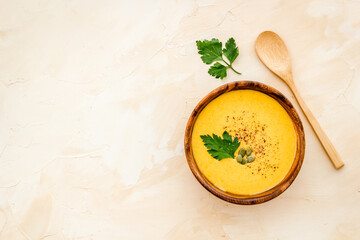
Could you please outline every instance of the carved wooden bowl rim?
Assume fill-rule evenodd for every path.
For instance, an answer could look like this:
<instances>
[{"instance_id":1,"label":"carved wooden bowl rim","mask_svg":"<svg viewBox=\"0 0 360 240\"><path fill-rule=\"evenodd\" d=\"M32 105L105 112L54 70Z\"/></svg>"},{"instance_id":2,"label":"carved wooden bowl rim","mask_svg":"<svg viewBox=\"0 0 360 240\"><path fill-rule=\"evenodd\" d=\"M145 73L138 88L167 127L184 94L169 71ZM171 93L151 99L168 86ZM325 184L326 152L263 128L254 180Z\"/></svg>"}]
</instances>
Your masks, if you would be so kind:
<instances>
[{"instance_id":1,"label":"carved wooden bowl rim","mask_svg":"<svg viewBox=\"0 0 360 240\"><path fill-rule=\"evenodd\" d=\"M186 128L184 141L185 153L189 167L197 180L198 180L203 187L216 196L231 203L245 205L249 205L263 203L272 199L278 196L286 190L292 183L300 171L303 162L305 151L305 136L303 126L299 116L290 101L281 93L275 89L265 84L254 81L236 81L221 86L215 89L205 96L197 105L190 116ZM240 195L226 192L218 188L214 185L202 174L197 166L193 155L192 146L192 133L195 121L204 107L215 98L227 92L233 91L236 90L253 90L261 92L271 97L281 104L291 118L295 130L296 140L296 151L293 163L289 171L282 181L272 188L264 192L252 195Z\"/></svg>"}]
</instances>

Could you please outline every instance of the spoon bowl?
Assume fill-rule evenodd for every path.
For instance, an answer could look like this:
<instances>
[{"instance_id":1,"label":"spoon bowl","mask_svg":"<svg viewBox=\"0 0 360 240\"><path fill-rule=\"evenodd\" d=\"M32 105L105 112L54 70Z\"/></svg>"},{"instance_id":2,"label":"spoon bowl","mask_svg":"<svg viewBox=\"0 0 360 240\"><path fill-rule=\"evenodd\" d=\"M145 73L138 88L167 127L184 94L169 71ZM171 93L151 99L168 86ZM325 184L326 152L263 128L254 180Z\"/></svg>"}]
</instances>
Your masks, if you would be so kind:
<instances>
[{"instance_id":1,"label":"spoon bowl","mask_svg":"<svg viewBox=\"0 0 360 240\"><path fill-rule=\"evenodd\" d=\"M290 57L286 45L278 35L270 31L266 31L261 33L256 40L255 47L257 53L260 59L271 71L282 79L288 84L289 81L293 82L289 77L288 73L292 73Z\"/></svg>"}]
</instances>

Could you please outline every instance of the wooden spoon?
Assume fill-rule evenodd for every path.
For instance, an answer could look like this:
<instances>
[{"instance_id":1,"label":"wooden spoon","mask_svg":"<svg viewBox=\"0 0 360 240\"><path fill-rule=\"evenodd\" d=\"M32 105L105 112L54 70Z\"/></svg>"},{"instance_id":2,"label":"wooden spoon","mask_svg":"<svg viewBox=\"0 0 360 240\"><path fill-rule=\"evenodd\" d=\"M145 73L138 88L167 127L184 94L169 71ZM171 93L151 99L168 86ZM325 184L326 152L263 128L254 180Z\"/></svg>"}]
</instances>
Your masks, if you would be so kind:
<instances>
[{"instance_id":1,"label":"wooden spoon","mask_svg":"<svg viewBox=\"0 0 360 240\"><path fill-rule=\"evenodd\" d=\"M343 167L344 165L338 153L331 142L310 110L300 95L294 83L293 78L289 54L286 46L282 39L275 33L270 31L266 31L261 33L256 40L255 45L256 52L261 61L275 74L285 82L289 87L295 96L304 114L308 120L329 157L333 164L336 169Z\"/></svg>"}]
</instances>

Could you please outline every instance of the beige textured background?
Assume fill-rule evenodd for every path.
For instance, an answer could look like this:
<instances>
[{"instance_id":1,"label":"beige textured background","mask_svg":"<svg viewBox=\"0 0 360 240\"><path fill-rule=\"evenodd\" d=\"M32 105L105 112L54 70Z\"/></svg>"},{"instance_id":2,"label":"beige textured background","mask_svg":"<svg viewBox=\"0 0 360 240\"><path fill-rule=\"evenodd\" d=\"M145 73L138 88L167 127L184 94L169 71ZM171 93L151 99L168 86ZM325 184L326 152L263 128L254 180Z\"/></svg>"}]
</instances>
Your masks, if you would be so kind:
<instances>
[{"instance_id":1,"label":"beige textured background","mask_svg":"<svg viewBox=\"0 0 360 240\"><path fill-rule=\"evenodd\" d=\"M170 0L46 1L42 0L14 1L1 0L0 7L0 240L145 239L300 239L360 239L360 1L351 0L241 1ZM239 80L256 80L270 85L281 91L295 104L294 99L287 87L264 67L255 54L254 42L258 34L265 30L274 30L285 40L292 56L295 81L302 95L344 159L345 167L339 171L334 170L306 120L301 113L306 133L306 155L303 167L295 182L285 193L270 202L256 206L240 206L228 204L214 197L201 187L192 175L186 163L183 147L183 136L187 118L196 104L207 92L224 83ZM234 36L240 48L240 56L233 65L244 74L239 77L231 72L226 80L220 81L207 74L208 66L202 63L196 50L195 40L213 38L224 41Z\"/></svg>"}]
</instances>

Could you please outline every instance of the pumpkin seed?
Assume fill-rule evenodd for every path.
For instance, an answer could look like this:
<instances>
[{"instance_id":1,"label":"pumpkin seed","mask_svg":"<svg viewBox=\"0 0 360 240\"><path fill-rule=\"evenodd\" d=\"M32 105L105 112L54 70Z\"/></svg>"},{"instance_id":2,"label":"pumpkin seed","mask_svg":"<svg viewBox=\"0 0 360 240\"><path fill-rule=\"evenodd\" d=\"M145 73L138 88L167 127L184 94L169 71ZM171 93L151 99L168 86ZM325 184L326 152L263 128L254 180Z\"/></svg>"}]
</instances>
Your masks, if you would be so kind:
<instances>
[{"instance_id":1,"label":"pumpkin seed","mask_svg":"<svg viewBox=\"0 0 360 240\"><path fill-rule=\"evenodd\" d=\"M247 157L247 162L250 163L254 161L255 160L255 156L253 155Z\"/></svg>"},{"instance_id":2,"label":"pumpkin seed","mask_svg":"<svg viewBox=\"0 0 360 240\"><path fill-rule=\"evenodd\" d=\"M252 152L252 148L249 147L246 151L246 155L249 156L250 156Z\"/></svg>"},{"instance_id":3,"label":"pumpkin seed","mask_svg":"<svg viewBox=\"0 0 360 240\"><path fill-rule=\"evenodd\" d=\"M238 163L241 163L243 159L240 153L237 157L237 159L236 159Z\"/></svg>"},{"instance_id":4,"label":"pumpkin seed","mask_svg":"<svg viewBox=\"0 0 360 240\"><path fill-rule=\"evenodd\" d=\"M247 151L243 148L241 148L238 153L240 155L243 157L245 156L246 152Z\"/></svg>"}]
</instances>

